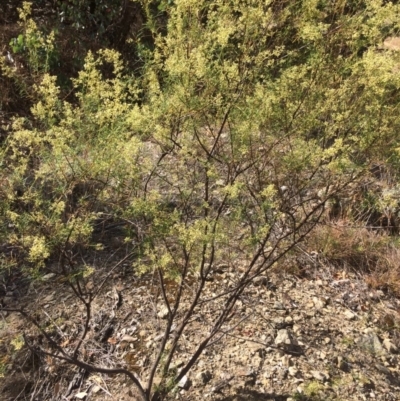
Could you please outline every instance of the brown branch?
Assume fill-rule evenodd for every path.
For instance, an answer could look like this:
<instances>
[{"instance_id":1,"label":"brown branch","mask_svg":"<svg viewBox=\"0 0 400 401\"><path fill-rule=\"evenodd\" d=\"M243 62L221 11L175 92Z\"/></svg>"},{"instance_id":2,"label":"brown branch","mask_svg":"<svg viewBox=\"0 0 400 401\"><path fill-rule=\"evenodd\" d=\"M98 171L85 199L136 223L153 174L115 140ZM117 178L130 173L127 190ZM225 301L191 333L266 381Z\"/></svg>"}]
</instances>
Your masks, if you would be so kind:
<instances>
[{"instance_id":1,"label":"brown branch","mask_svg":"<svg viewBox=\"0 0 400 401\"><path fill-rule=\"evenodd\" d=\"M83 332L74 350L73 355L74 358L77 358L78 352L89 331L90 326L91 314L91 308L92 298L90 294L89 297L89 301L87 301L83 300L86 310L86 316L84 328Z\"/></svg>"},{"instance_id":2,"label":"brown branch","mask_svg":"<svg viewBox=\"0 0 400 401\"><path fill-rule=\"evenodd\" d=\"M1 311L16 312L21 314L37 328L46 339L51 346L61 353L62 355L47 351L40 347L30 346L29 341L27 341L26 336L23 336L28 347L45 355L59 359L86 370L90 372L102 373L110 375L117 374L124 374L130 378L138 390L143 401L147 401L149 400L140 382L132 372L124 368L106 368L87 363L77 358L76 355L70 355L65 351L63 347L59 346L31 315L22 309L6 308L1 308Z\"/></svg>"}]
</instances>

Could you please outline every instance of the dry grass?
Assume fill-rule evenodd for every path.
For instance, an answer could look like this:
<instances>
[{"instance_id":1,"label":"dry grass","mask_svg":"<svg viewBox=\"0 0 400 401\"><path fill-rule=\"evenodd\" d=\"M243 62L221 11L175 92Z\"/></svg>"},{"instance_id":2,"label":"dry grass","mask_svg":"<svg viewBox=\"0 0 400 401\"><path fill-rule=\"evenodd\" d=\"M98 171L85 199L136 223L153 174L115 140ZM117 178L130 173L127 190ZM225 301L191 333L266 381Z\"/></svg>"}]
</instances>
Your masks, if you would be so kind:
<instances>
[{"instance_id":1,"label":"dry grass","mask_svg":"<svg viewBox=\"0 0 400 401\"><path fill-rule=\"evenodd\" d=\"M341 268L349 269L365 275L365 279L371 287L390 291L397 295L400 295L400 259L399 238L391 236L386 230L380 230L372 229L345 219L339 219L317 227L307 243L310 250L315 251L329 263Z\"/></svg>"}]
</instances>

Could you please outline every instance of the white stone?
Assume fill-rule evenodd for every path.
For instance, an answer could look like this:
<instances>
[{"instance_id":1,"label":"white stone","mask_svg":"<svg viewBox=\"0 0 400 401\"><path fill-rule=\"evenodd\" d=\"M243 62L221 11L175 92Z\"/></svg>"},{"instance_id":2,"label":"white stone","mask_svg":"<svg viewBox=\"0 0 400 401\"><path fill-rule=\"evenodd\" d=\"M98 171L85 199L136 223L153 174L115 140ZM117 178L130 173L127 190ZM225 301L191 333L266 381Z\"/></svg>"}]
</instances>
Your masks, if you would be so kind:
<instances>
[{"instance_id":1,"label":"white stone","mask_svg":"<svg viewBox=\"0 0 400 401\"><path fill-rule=\"evenodd\" d=\"M49 273L45 275L42 278L43 281L47 281L55 277L57 275L54 273Z\"/></svg>"},{"instance_id":2,"label":"white stone","mask_svg":"<svg viewBox=\"0 0 400 401\"><path fill-rule=\"evenodd\" d=\"M354 320L356 316L356 315L349 310L345 310L347 311L344 313L345 318L348 320Z\"/></svg>"},{"instance_id":3,"label":"white stone","mask_svg":"<svg viewBox=\"0 0 400 401\"><path fill-rule=\"evenodd\" d=\"M189 379L185 374L180 381L179 380L178 387L181 389L187 390L189 388L191 383Z\"/></svg>"},{"instance_id":4,"label":"white stone","mask_svg":"<svg viewBox=\"0 0 400 401\"><path fill-rule=\"evenodd\" d=\"M282 329L278 331L277 336L275 339L275 344L278 345L288 345L292 344L292 340L289 333L286 329Z\"/></svg>"},{"instance_id":5,"label":"white stone","mask_svg":"<svg viewBox=\"0 0 400 401\"><path fill-rule=\"evenodd\" d=\"M168 309L167 307L163 307L158 313L157 316L162 319L166 319L168 317L169 311L168 313Z\"/></svg>"}]
</instances>

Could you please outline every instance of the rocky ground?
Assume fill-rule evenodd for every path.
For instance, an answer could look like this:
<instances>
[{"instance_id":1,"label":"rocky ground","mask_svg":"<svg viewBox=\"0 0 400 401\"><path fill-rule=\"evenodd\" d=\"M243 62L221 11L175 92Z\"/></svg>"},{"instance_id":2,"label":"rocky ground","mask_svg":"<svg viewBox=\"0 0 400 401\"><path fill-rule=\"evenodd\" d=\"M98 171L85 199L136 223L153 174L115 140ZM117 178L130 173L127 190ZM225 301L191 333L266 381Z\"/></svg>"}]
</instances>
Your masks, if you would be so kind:
<instances>
[{"instance_id":1,"label":"rocky ground","mask_svg":"<svg viewBox=\"0 0 400 401\"><path fill-rule=\"evenodd\" d=\"M361 276L332 269L317 263L314 269L301 277L276 271L252 284L239 302L230 323L220 340L203 354L185 379L171 392L170 399L235 401L254 400L388 400L400 400L399 350L400 346L400 301L381 291L368 288ZM90 335L84 345L81 355L103 366L125 365L140 377L144 377L161 337L165 316L151 285L151 277L138 277L122 268L111 275L104 290L94 302ZM21 338L22 330L32 339L34 332L30 324L18 314L4 312L0 324L0 341L2 378L0 384L0 399L5 401L18 400L136 400L135 391L129 382L121 376L110 377L100 374L88 374L52 358L34 357ZM76 336L81 329L85 314L84 307L53 274L47 274L41 283L28 283L22 279L5 282L3 303L6 307L24 305L40 318L43 325L52 327L66 351L73 347ZM205 311L191 324L173 367L178 369L191 353L207 327L207 321L215 311ZM238 274L228 269L219 271L209 291Z\"/></svg>"}]
</instances>

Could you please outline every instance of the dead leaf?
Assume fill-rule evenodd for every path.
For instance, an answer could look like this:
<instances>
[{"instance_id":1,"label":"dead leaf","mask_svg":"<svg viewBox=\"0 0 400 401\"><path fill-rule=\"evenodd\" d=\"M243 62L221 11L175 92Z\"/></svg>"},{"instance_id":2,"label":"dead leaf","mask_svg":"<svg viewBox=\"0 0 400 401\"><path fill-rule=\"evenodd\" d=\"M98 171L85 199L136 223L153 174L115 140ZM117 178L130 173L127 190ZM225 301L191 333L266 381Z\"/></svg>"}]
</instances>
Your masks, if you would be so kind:
<instances>
[{"instance_id":1,"label":"dead leaf","mask_svg":"<svg viewBox=\"0 0 400 401\"><path fill-rule=\"evenodd\" d=\"M89 394L86 392L80 392L76 394L75 393L75 398L82 399L83 399Z\"/></svg>"}]
</instances>

